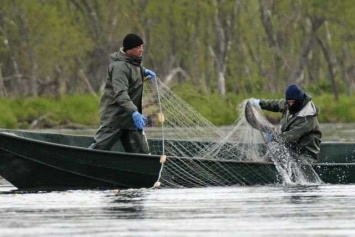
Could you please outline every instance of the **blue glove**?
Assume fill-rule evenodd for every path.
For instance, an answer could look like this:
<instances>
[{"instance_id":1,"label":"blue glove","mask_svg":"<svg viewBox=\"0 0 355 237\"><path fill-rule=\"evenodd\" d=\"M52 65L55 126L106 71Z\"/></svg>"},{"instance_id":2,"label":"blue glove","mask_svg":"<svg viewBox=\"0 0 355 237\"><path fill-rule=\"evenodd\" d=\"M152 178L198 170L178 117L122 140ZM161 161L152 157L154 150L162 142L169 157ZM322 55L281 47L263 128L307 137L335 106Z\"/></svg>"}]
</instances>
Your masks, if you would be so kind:
<instances>
[{"instance_id":1,"label":"blue glove","mask_svg":"<svg viewBox=\"0 0 355 237\"><path fill-rule=\"evenodd\" d=\"M144 126L145 126L145 122L147 119L147 118L137 111L136 111L132 113L132 118L136 126L139 130L143 130Z\"/></svg>"},{"instance_id":2,"label":"blue glove","mask_svg":"<svg viewBox=\"0 0 355 237\"><path fill-rule=\"evenodd\" d=\"M155 72L151 71L153 70L145 69L145 76L147 76L148 80L151 80L155 78L156 76Z\"/></svg>"},{"instance_id":3,"label":"blue glove","mask_svg":"<svg viewBox=\"0 0 355 237\"><path fill-rule=\"evenodd\" d=\"M252 106L256 107L260 109L261 109L260 105L259 102L260 104L260 99L250 98L252 99L249 99L250 102Z\"/></svg>"},{"instance_id":4,"label":"blue glove","mask_svg":"<svg viewBox=\"0 0 355 237\"><path fill-rule=\"evenodd\" d=\"M269 143L273 141L274 139L273 134L271 133L266 133L265 136L266 143Z\"/></svg>"}]
</instances>

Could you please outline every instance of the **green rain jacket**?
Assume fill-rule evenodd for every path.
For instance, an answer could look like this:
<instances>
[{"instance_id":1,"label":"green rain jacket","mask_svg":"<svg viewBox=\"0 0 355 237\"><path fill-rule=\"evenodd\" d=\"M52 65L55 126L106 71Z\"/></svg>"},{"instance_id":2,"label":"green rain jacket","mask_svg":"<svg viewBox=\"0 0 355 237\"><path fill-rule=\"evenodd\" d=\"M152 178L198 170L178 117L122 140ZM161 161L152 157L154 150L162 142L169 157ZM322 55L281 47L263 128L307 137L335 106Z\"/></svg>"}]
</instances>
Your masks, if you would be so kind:
<instances>
[{"instance_id":1,"label":"green rain jacket","mask_svg":"<svg viewBox=\"0 0 355 237\"><path fill-rule=\"evenodd\" d=\"M108 68L105 89L101 98L100 107L100 113L101 125L116 128L127 130L136 130L136 127L131 116L134 111L142 112L142 102L143 86L144 68L141 66L142 58L126 55L121 48L120 52L116 52L110 55L111 59L111 63Z\"/></svg>"},{"instance_id":2,"label":"green rain jacket","mask_svg":"<svg viewBox=\"0 0 355 237\"><path fill-rule=\"evenodd\" d=\"M300 111L294 114L290 114L287 103L285 99L277 100L261 100L260 103L261 108L267 110L275 112L282 112L282 117L280 122L281 128L281 132L280 137L291 150L297 154L305 155L309 156L316 161L318 161L319 157L320 148L322 133L321 133L317 116L319 113L319 108L315 105L311 99L311 97L306 94L306 97Z\"/></svg>"}]
</instances>

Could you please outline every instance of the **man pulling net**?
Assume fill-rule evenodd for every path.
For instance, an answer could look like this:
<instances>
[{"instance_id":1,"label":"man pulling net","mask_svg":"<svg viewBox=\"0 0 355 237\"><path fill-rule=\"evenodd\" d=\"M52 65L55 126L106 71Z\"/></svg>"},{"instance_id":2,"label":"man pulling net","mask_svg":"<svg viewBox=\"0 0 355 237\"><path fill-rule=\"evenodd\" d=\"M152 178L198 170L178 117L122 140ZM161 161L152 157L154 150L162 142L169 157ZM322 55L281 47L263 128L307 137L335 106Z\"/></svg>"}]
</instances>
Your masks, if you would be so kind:
<instances>
[{"instance_id":1,"label":"man pulling net","mask_svg":"<svg viewBox=\"0 0 355 237\"><path fill-rule=\"evenodd\" d=\"M279 164L283 171L286 171L286 175L290 177L290 181L295 180L298 176L302 175L302 170L297 170L296 164L301 164L299 167L304 169L304 173L308 173L308 179L315 181L319 181L318 177L310 166L311 163L318 161L319 157L321 138L322 134L319 128L319 123L317 117L319 113L319 109L314 103L309 95L308 95L295 84L290 84L285 91L285 99L278 100L250 99L248 103L256 108L276 112L282 113L279 129L259 118L263 116L253 116L253 112L259 114L251 108L246 107L246 118L252 126L260 131L268 147L268 152L264 158L273 161L276 165Z\"/></svg>"}]
</instances>

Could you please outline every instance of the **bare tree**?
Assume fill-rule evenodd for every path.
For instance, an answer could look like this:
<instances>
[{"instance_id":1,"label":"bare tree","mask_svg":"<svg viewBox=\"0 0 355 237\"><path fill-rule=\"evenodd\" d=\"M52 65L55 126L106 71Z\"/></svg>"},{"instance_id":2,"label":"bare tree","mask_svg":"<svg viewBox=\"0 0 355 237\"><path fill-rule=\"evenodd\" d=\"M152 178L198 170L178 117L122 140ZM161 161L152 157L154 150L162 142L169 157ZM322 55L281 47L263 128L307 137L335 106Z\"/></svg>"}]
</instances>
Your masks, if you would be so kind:
<instances>
[{"instance_id":1,"label":"bare tree","mask_svg":"<svg viewBox=\"0 0 355 237\"><path fill-rule=\"evenodd\" d=\"M329 75L329 79L331 83L334 96L335 100L338 101L339 97L339 90L336 81L335 74L335 70L336 62L334 57L331 52L330 48L328 48L321 38L318 35L317 37L317 41L323 52L325 58L327 62Z\"/></svg>"},{"instance_id":2,"label":"bare tree","mask_svg":"<svg viewBox=\"0 0 355 237\"><path fill-rule=\"evenodd\" d=\"M291 82L295 82L300 83L303 79L303 72L306 64L307 64L309 56L312 51L314 46L314 42L316 41L317 35L316 33L318 29L322 26L325 21L326 20L322 17L313 17L311 16L307 19L310 19L311 26L311 30L309 36L306 38L302 48L300 58L298 64L293 70L289 79Z\"/></svg>"},{"instance_id":3,"label":"bare tree","mask_svg":"<svg viewBox=\"0 0 355 237\"><path fill-rule=\"evenodd\" d=\"M217 87L218 91L221 96L225 96L226 92L226 83L225 74L229 59L228 54L231 48L232 43L232 39L233 29L232 24L234 24L235 20L237 5L238 1L236 0L233 3L233 9L227 12L221 10L226 1L222 0L214 0L214 23L216 39L216 42L214 46L209 46L210 53L214 60L216 68L217 80Z\"/></svg>"}]
</instances>

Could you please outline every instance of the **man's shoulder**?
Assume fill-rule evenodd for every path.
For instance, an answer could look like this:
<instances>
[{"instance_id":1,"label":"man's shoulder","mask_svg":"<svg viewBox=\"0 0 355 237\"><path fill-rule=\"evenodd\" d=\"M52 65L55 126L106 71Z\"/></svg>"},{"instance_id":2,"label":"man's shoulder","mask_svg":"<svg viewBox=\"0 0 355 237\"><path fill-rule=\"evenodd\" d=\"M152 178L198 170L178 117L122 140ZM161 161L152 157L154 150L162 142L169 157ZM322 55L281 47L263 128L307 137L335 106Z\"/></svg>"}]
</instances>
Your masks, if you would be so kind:
<instances>
[{"instance_id":1,"label":"man's shoulder","mask_svg":"<svg viewBox=\"0 0 355 237\"><path fill-rule=\"evenodd\" d=\"M115 61L112 61L110 65L111 67L116 68L124 69L129 68L130 64L129 66L129 63L128 63L123 60L119 60Z\"/></svg>"},{"instance_id":2,"label":"man's shoulder","mask_svg":"<svg viewBox=\"0 0 355 237\"><path fill-rule=\"evenodd\" d=\"M302 109L299 113L298 116L300 117L315 116L319 114L319 108L313 103L314 102L310 100Z\"/></svg>"},{"instance_id":3,"label":"man's shoulder","mask_svg":"<svg viewBox=\"0 0 355 237\"><path fill-rule=\"evenodd\" d=\"M109 66L109 71L113 74L111 75L116 75L122 73L127 74L125 75L130 75L130 71L131 71L130 67L128 63L124 61L112 61Z\"/></svg>"}]
</instances>

